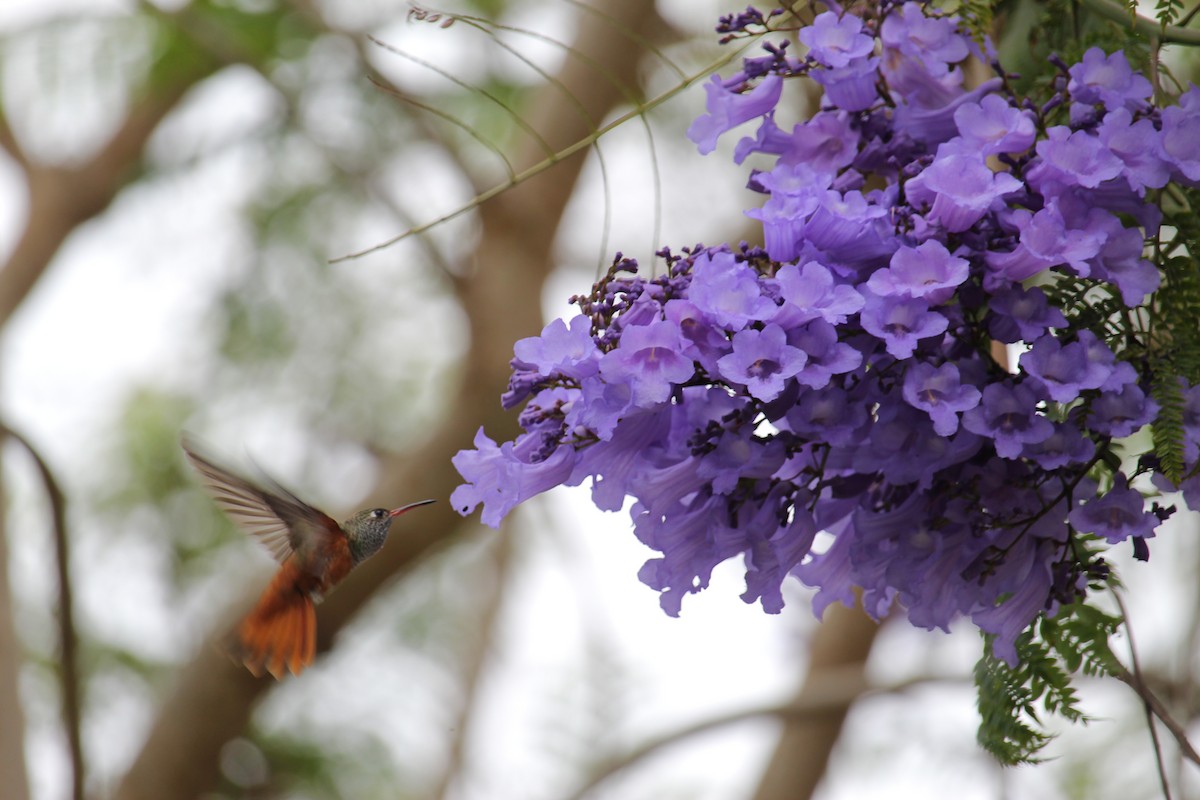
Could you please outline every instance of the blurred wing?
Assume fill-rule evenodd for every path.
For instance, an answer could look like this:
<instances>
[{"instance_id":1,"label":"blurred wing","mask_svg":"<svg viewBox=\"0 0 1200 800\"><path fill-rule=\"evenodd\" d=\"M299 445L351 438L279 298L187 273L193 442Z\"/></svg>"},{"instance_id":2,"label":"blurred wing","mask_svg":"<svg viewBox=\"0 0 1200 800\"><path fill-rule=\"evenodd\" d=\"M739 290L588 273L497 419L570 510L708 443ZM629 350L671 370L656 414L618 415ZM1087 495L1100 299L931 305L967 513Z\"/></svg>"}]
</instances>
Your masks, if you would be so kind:
<instances>
[{"instance_id":1,"label":"blurred wing","mask_svg":"<svg viewBox=\"0 0 1200 800\"><path fill-rule=\"evenodd\" d=\"M282 487L270 481L269 488L262 488L198 454L193 442L185 438L182 443L185 454L202 477L204 484L217 504L239 527L258 538L281 565L296 551L304 555L313 553L317 543L333 537L344 537L344 533L332 518L305 503Z\"/></svg>"}]
</instances>

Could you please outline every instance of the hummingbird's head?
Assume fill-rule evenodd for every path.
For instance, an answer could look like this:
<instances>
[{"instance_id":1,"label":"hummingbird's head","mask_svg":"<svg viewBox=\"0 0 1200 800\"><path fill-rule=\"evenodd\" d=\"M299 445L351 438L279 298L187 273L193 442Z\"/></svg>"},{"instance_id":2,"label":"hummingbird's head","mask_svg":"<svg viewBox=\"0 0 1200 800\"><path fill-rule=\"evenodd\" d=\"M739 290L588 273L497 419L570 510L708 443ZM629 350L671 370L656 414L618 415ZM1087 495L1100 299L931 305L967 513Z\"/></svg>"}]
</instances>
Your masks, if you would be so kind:
<instances>
[{"instance_id":1,"label":"hummingbird's head","mask_svg":"<svg viewBox=\"0 0 1200 800\"><path fill-rule=\"evenodd\" d=\"M413 508L435 502L431 500L423 500L392 510L379 508L362 510L355 514L343 524L349 543L352 556L356 564L375 554L384 544L394 519L401 514Z\"/></svg>"}]
</instances>

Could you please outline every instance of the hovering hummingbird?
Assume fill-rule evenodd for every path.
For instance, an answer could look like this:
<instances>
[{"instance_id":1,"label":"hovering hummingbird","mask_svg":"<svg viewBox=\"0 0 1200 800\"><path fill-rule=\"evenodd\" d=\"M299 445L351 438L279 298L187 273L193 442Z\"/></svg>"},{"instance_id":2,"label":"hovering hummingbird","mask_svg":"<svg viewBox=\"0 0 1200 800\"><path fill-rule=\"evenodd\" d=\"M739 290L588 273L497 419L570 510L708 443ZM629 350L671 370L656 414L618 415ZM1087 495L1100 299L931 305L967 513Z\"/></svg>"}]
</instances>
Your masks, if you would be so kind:
<instances>
[{"instance_id":1,"label":"hovering hummingbird","mask_svg":"<svg viewBox=\"0 0 1200 800\"><path fill-rule=\"evenodd\" d=\"M307 504L267 477L262 487L198 454L194 443L185 437L182 443L186 456L199 473L218 506L238 525L262 541L281 566L253 609L243 618L231 636L230 653L259 678L267 671L278 680L286 669L297 675L314 660L316 641L315 605L357 565L378 551L384 543L393 520L410 509L435 502L431 498L390 510L380 508L361 510L340 525L325 513Z\"/></svg>"}]
</instances>

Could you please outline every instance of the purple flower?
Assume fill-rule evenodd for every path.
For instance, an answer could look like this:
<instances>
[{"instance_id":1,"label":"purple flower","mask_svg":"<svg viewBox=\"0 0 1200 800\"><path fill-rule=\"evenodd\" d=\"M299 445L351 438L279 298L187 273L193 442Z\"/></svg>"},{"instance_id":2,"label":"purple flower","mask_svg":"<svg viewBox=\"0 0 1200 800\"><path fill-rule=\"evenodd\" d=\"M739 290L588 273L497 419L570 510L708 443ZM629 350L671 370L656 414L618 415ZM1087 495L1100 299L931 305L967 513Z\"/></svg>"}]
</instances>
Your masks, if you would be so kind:
<instances>
[{"instance_id":1,"label":"purple flower","mask_svg":"<svg viewBox=\"0 0 1200 800\"><path fill-rule=\"evenodd\" d=\"M1061 311L1056 307L1050 306L1044 292L1038 286L1026 289L1017 284L993 294L989 306L988 330L992 337L1001 342L1033 341L1041 337L1050 328L1062 328L1067 326L1067 322Z\"/></svg>"},{"instance_id":2,"label":"purple flower","mask_svg":"<svg viewBox=\"0 0 1200 800\"><path fill-rule=\"evenodd\" d=\"M817 172L832 175L850 164L857 154L860 141L860 133L849 124L848 115L844 112L822 112L817 113L808 121L796 124L790 134L782 132L774 122L773 115L765 116L754 139L747 137L742 139L735 148L734 161L739 165L751 152L757 152L778 155L781 163L792 164L805 164Z\"/></svg>"},{"instance_id":3,"label":"purple flower","mask_svg":"<svg viewBox=\"0 0 1200 800\"><path fill-rule=\"evenodd\" d=\"M617 382L629 381L634 405L645 408L664 401L670 396L672 385L682 383L691 378L695 370L694 363L682 354L684 345L680 329L669 321L659 321L643 326L632 326L624 330L618 347L600 358L600 373L606 381Z\"/></svg>"},{"instance_id":4,"label":"purple flower","mask_svg":"<svg viewBox=\"0 0 1200 800\"><path fill-rule=\"evenodd\" d=\"M852 112L864 111L876 103L879 98L877 89L879 57L873 57L864 59L857 59L842 67L813 70L809 75L813 80L824 87L826 96L830 104L845 111Z\"/></svg>"},{"instance_id":5,"label":"purple flower","mask_svg":"<svg viewBox=\"0 0 1200 800\"><path fill-rule=\"evenodd\" d=\"M1134 383L1128 383L1118 392L1104 392L1092 402L1087 423L1088 428L1108 436L1119 438L1131 435L1156 417L1159 409L1157 402L1150 398Z\"/></svg>"},{"instance_id":6,"label":"purple flower","mask_svg":"<svg viewBox=\"0 0 1200 800\"><path fill-rule=\"evenodd\" d=\"M1123 174L1132 189L1143 196L1146 188L1162 188L1170 178L1170 167L1163 152L1162 136L1149 118L1133 122L1131 112L1123 107L1107 113L1097 132L1101 143L1124 163Z\"/></svg>"},{"instance_id":7,"label":"purple flower","mask_svg":"<svg viewBox=\"0 0 1200 800\"><path fill-rule=\"evenodd\" d=\"M1108 109L1128 108L1134 111L1145 105L1145 100L1151 96L1153 90L1151 84L1143 75L1133 72L1123 52L1117 51L1107 57L1099 47L1091 47L1084 55L1081 62L1071 66L1069 70L1070 80L1067 87L1073 101L1089 105L1102 104Z\"/></svg>"},{"instance_id":8,"label":"purple flower","mask_svg":"<svg viewBox=\"0 0 1200 800\"><path fill-rule=\"evenodd\" d=\"M744 385L752 396L765 401L772 400L782 392L787 379L792 378L804 368L807 357L803 351L787 344L786 334L779 326L772 323L765 326L762 331L751 329L742 330L735 334L732 341L733 352L719 359L717 363L722 376L733 382Z\"/></svg>"},{"instance_id":9,"label":"purple flower","mask_svg":"<svg viewBox=\"0 0 1200 800\"><path fill-rule=\"evenodd\" d=\"M1118 473L1115 477L1113 487L1102 496L1089 500L1071 512L1069 518L1070 523L1080 531L1093 533L1103 538L1110 544L1116 544L1130 537L1152 538L1159 521L1154 514L1145 510L1143 497L1139 492L1129 487L1124 474Z\"/></svg>"},{"instance_id":10,"label":"purple flower","mask_svg":"<svg viewBox=\"0 0 1200 800\"><path fill-rule=\"evenodd\" d=\"M824 388L834 375L847 373L859 367L862 361L862 355L848 344L839 342L837 328L821 318L810 322L804 326L787 331L788 343L806 353L808 357L803 369L794 376L800 383L816 389Z\"/></svg>"},{"instance_id":11,"label":"purple flower","mask_svg":"<svg viewBox=\"0 0 1200 800\"><path fill-rule=\"evenodd\" d=\"M1096 445L1089 439L1084 437L1076 425L1069 422L1054 423L1054 432L1043 441L1025 445L1022 455L1034 461L1045 470L1055 470L1072 463L1086 463L1094 454Z\"/></svg>"},{"instance_id":12,"label":"purple flower","mask_svg":"<svg viewBox=\"0 0 1200 800\"><path fill-rule=\"evenodd\" d=\"M566 420L570 430L580 426L593 433L601 440L610 439L620 419L634 408L634 384L635 378L632 374L619 381L601 379L597 376L584 379L581 384L581 398L573 406Z\"/></svg>"},{"instance_id":13,"label":"purple flower","mask_svg":"<svg viewBox=\"0 0 1200 800\"><path fill-rule=\"evenodd\" d=\"M1047 130L1047 138L1038 142L1035 149L1040 159L1027 173L1027 178L1031 186L1048 196L1059 194L1065 187L1078 186L1094 189L1104 182L1120 176L1124 169L1124 162L1105 146L1099 137L1084 131L1072 131L1064 126L1055 126Z\"/></svg>"},{"instance_id":14,"label":"purple flower","mask_svg":"<svg viewBox=\"0 0 1200 800\"><path fill-rule=\"evenodd\" d=\"M481 517L483 522L493 528L499 527L501 519L516 505L565 481L575 464L575 451L569 447L560 447L544 460L535 464L519 459L514 443L508 441L499 446L483 432L482 426L474 438L474 450L462 450L452 458L452 463L466 482L451 493L450 504L464 516L482 503L484 507Z\"/></svg>"},{"instance_id":15,"label":"purple flower","mask_svg":"<svg viewBox=\"0 0 1200 800\"><path fill-rule=\"evenodd\" d=\"M996 173L989 169L980 156L949 150L943 144L931 165L906 184L906 192L913 203L932 203L928 218L951 232L965 231L977 222L1000 197L1020 190L1023 184L1008 173Z\"/></svg>"},{"instance_id":16,"label":"purple flower","mask_svg":"<svg viewBox=\"0 0 1200 800\"><path fill-rule=\"evenodd\" d=\"M640 503L634 505L631 514L634 520L634 532L641 542L662 553L662 557L647 560L638 574L639 580L660 593L660 607L670 616L679 617L683 595L699 591L707 586L714 566L738 553L735 545L718 550L708 533L716 517L725 513L723 497L697 492L693 497L677 505L667 514L652 514Z\"/></svg>"},{"instance_id":17,"label":"purple flower","mask_svg":"<svg viewBox=\"0 0 1200 800\"><path fill-rule=\"evenodd\" d=\"M835 13L826 11L816 16L812 24L801 29L798 35L799 40L809 48L811 56L819 63L826 67L835 68L845 67L853 61L870 55L874 48L874 39L862 33L862 20L851 14L846 14L840 17Z\"/></svg>"},{"instance_id":18,"label":"purple flower","mask_svg":"<svg viewBox=\"0 0 1200 800\"><path fill-rule=\"evenodd\" d=\"M557 373L578 379L596 373L599 354L591 335L591 323L587 317L580 315L571 319L570 327L561 319L556 319L545 327L540 336L521 339L514 346L514 355L523 362L537 368L538 375L547 376Z\"/></svg>"},{"instance_id":19,"label":"purple flower","mask_svg":"<svg viewBox=\"0 0 1200 800\"><path fill-rule=\"evenodd\" d=\"M970 51L966 38L959 33L955 19L948 17L928 17L919 3L909 2L903 5L898 13L893 12L886 17L881 27L881 39L885 48L883 69L892 90L904 96L921 100L921 105L934 106L942 103L928 102L930 95L946 92L950 87L957 87L961 82L961 74L949 67L966 59Z\"/></svg>"},{"instance_id":20,"label":"purple flower","mask_svg":"<svg viewBox=\"0 0 1200 800\"><path fill-rule=\"evenodd\" d=\"M867 291L865 305L861 315L862 327L876 337L884 341L888 353L898 359L909 358L915 350L919 340L944 333L948 326L948 320L942 315L930 310L927 302L923 299L882 296Z\"/></svg>"},{"instance_id":21,"label":"purple flower","mask_svg":"<svg viewBox=\"0 0 1200 800\"><path fill-rule=\"evenodd\" d=\"M804 235L808 242L831 258L850 264L885 258L895 249L894 232L887 226L888 206L870 201L858 190L842 192L831 190L824 193L819 206L805 224Z\"/></svg>"},{"instance_id":22,"label":"purple flower","mask_svg":"<svg viewBox=\"0 0 1200 800\"><path fill-rule=\"evenodd\" d=\"M939 471L963 462L975 455L980 448L980 439L962 430L951 438L937 434L934 430L928 414L896 399L880 404L875 423L871 427L868 435L854 451L851 464L855 472L866 475L879 471L888 482L898 486L915 483L921 488L928 488Z\"/></svg>"},{"instance_id":23,"label":"purple flower","mask_svg":"<svg viewBox=\"0 0 1200 800\"><path fill-rule=\"evenodd\" d=\"M708 371L715 372L716 359L729 352L729 344L724 328L714 322L711 317L689 300L675 297L664 304L663 311L665 318L679 327L685 343L683 354L697 362Z\"/></svg>"},{"instance_id":24,"label":"purple flower","mask_svg":"<svg viewBox=\"0 0 1200 800\"><path fill-rule=\"evenodd\" d=\"M972 613L972 620L982 631L996 635L992 647L993 654L1014 667L1019 663L1015 646L1016 639L1046 607L1053 581L1050 565L1055 548L1051 542L1028 536L1018 540L1009 551L1003 567L1003 574L993 581L1009 589L1010 595L1002 601Z\"/></svg>"},{"instance_id":25,"label":"purple flower","mask_svg":"<svg viewBox=\"0 0 1200 800\"><path fill-rule=\"evenodd\" d=\"M1045 389L1050 398L1057 402L1068 403L1078 398L1083 390L1101 388L1113 374L1113 354L1089 331L1080 331L1079 340L1064 345L1053 335L1045 335L1035 341L1030 350L1022 354L1019 362L1022 369L1035 378ZM1097 345L1107 351L1107 358L1099 351L1091 351Z\"/></svg>"},{"instance_id":26,"label":"purple flower","mask_svg":"<svg viewBox=\"0 0 1200 800\"><path fill-rule=\"evenodd\" d=\"M1142 231L1138 228L1124 228L1115 217L1110 217L1109 235L1097 254L1090 262L1091 277L1110 282L1118 287L1125 305L1132 308L1142 303L1147 295L1153 292L1160 286L1160 274L1154 265L1142 257L1144 243Z\"/></svg>"},{"instance_id":27,"label":"purple flower","mask_svg":"<svg viewBox=\"0 0 1200 800\"><path fill-rule=\"evenodd\" d=\"M905 375L902 394L907 403L929 414L936 433L941 436L952 436L958 429L960 413L975 407L980 403L981 393L972 385L962 385L958 368L950 362L937 367L925 362L920 362L911 366Z\"/></svg>"},{"instance_id":28,"label":"purple flower","mask_svg":"<svg viewBox=\"0 0 1200 800\"><path fill-rule=\"evenodd\" d=\"M1164 108L1162 112L1162 148L1165 158L1188 184L1194 186L1200 183L1200 89L1192 84L1188 91L1180 97L1179 105Z\"/></svg>"},{"instance_id":29,"label":"purple flower","mask_svg":"<svg viewBox=\"0 0 1200 800\"><path fill-rule=\"evenodd\" d=\"M778 261L790 261L799 255L805 221L819 206L831 176L816 173L806 165L800 164L791 165L779 163L770 173L756 173L755 182L771 195L761 208L748 210L746 215L762 221L766 248L771 258Z\"/></svg>"},{"instance_id":30,"label":"purple flower","mask_svg":"<svg viewBox=\"0 0 1200 800\"><path fill-rule=\"evenodd\" d=\"M964 259L952 256L942 244L935 240L929 240L915 247L902 246L893 254L888 268L875 272L866 283L867 287L877 295L925 299L930 305L939 305L948 301L958 286L969 276L969 263Z\"/></svg>"},{"instance_id":31,"label":"purple flower","mask_svg":"<svg viewBox=\"0 0 1200 800\"><path fill-rule=\"evenodd\" d=\"M706 85L708 114L698 117L690 126L687 133L688 138L697 144L699 151L704 154L712 152L720 135L745 122L761 116L774 108L781 94L782 80L779 76L772 74L766 76L758 86L748 92L738 93L730 89L744 85L745 77L739 74L726 82L715 74Z\"/></svg>"},{"instance_id":32,"label":"purple flower","mask_svg":"<svg viewBox=\"0 0 1200 800\"><path fill-rule=\"evenodd\" d=\"M849 316L860 311L865 303L863 297L854 287L837 282L829 269L816 261L807 261L802 265L788 264L779 269L775 277L783 303L772 320L785 327L796 327L814 319L822 319L834 325L842 325Z\"/></svg>"},{"instance_id":33,"label":"purple flower","mask_svg":"<svg viewBox=\"0 0 1200 800\"><path fill-rule=\"evenodd\" d=\"M732 330L740 330L749 322L766 319L775 312L775 305L769 298L762 295L756 273L748 266L737 262L732 254L726 253L716 253L698 258L693 268L693 276L688 295L691 302L710 319L720 325Z\"/></svg>"},{"instance_id":34,"label":"purple flower","mask_svg":"<svg viewBox=\"0 0 1200 800\"><path fill-rule=\"evenodd\" d=\"M1037 407L1039 397L1025 384L991 383L984 388L981 403L963 414L962 424L968 431L993 439L997 455L1007 459L1019 458L1024 445L1042 442L1054 433L1054 425L1039 413Z\"/></svg>"},{"instance_id":35,"label":"purple flower","mask_svg":"<svg viewBox=\"0 0 1200 800\"><path fill-rule=\"evenodd\" d=\"M1026 150L1034 144L1036 133L1034 120L1030 112L1014 107L1000 95L989 94L976 103L964 104L955 110L954 119L958 130L967 147L983 155L1002 153L1018 153Z\"/></svg>"},{"instance_id":36,"label":"purple flower","mask_svg":"<svg viewBox=\"0 0 1200 800\"><path fill-rule=\"evenodd\" d=\"M929 77L932 88L929 92L921 92L907 98L899 98L894 112L894 127L915 141L923 143L931 150L956 138L958 132L955 116L959 108L974 104L1002 87L1002 81L997 78L989 79L967 93L960 91L955 83L952 89ZM972 146L965 146L959 151L972 155L978 155L978 151Z\"/></svg>"},{"instance_id":37,"label":"purple flower","mask_svg":"<svg viewBox=\"0 0 1200 800\"><path fill-rule=\"evenodd\" d=\"M786 416L788 427L798 434L826 441L835 446L845 446L855 444L862 438L868 421L867 412L863 403L855 401L842 389L830 386L822 390L803 393L798 404L789 409Z\"/></svg>"}]
</instances>

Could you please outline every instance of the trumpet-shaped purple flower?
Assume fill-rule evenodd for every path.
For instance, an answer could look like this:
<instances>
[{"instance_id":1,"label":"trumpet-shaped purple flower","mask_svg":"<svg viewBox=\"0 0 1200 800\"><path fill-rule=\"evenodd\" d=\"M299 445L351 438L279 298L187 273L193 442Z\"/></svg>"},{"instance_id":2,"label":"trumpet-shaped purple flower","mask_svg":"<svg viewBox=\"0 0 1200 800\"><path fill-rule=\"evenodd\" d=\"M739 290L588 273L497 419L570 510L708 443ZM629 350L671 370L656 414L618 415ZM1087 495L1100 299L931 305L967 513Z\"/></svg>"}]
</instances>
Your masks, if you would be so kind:
<instances>
[{"instance_id":1,"label":"trumpet-shaped purple flower","mask_svg":"<svg viewBox=\"0 0 1200 800\"><path fill-rule=\"evenodd\" d=\"M793 264L784 265L776 274L779 295L783 302L772 321L793 328L815 319L821 319L834 325L844 324L849 316L858 312L864 307L864 298L854 287L837 282L830 269L815 261L808 261L801 265Z\"/></svg>"},{"instance_id":2,"label":"trumpet-shaped purple flower","mask_svg":"<svg viewBox=\"0 0 1200 800\"><path fill-rule=\"evenodd\" d=\"M1090 439L1086 438L1074 423L1054 423L1054 432L1043 441L1025 445L1023 455L1035 462L1044 470L1056 470L1069 464L1081 464L1090 460L1095 452L1095 445Z\"/></svg>"},{"instance_id":3,"label":"trumpet-shaped purple flower","mask_svg":"<svg viewBox=\"0 0 1200 800\"><path fill-rule=\"evenodd\" d=\"M682 383L691 378L695 370L694 362L682 354L684 345L679 328L669 321L659 321L643 326L633 326L623 331L619 346L601 357L599 366L601 374L606 381L619 383L628 380L631 388L633 404L640 407L648 407L665 401L671 393L672 385Z\"/></svg>"},{"instance_id":4,"label":"trumpet-shaped purple flower","mask_svg":"<svg viewBox=\"0 0 1200 800\"><path fill-rule=\"evenodd\" d=\"M884 342L888 353L898 359L910 358L921 340L944 333L949 325L946 317L929 309L929 305L924 299L877 295L868 292L861 318L863 328Z\"/></svg>"},{"instance_id":5,"label":"trumpet-shaped purple flower","mask_svg":"<svg viewBox=\"0 0 1200 800\"><path fill-rule=\"evenodd\" d=\"M1115 375L1117 368L1113 353L1089 331L1081 331L1078 341L1063 345L1055 336L1046 335L1036 340L1030 350L1021 356L1020 366L1036 379L1054 401L1067 404L1078 398L1082 391L1104 387ZM1125 372L1132 369L1125 364L1120 377L1130 377Z\"/></svg>"},{"instance_id":6,"label":"trumpet-shaped purple flower","mask_svg":"<svg viewBox=\"0 0 1200 800\"><path fill-rule=\"evenodd\" d=\"M975 386L962 384L958 368L949 362L937 368L925 361L912 365L905 376L903 387L903 398L912 406L928 413L937 434L941 436L952 436L958 429L960 413L973 408L980 403L981 393Z\"/></svg>"},{"instance_id":7,"label":"trumpet-shaped purple flower","mask_svg":"<svg viewBox=\"0 0 1200 800\"><path fill-rule=\"evenodd\" d=\"M538 462L524 460L518 456L518 449L511 441L500 445L485 435L481 427L474 438L475 449L461 451L453 457L452 462L466 483L456 488L450 498L451 505L465 516L479 504L483 504L482 522L494 528L498 527L503 517L519 503L564 482L569 476L575 463L576 454L570 447L559 447L547 458Z\"/></svg>"},{"instance_id":8,"label":"trumpet-shaped purple flower","mask_svg":"<svg viewBox=\"0 0 1200 800\"><path fill-rule=\"evenodd\" d=\"M807 386L816 389L825 387L834 375L844 374L858 368L862 362L862 354L849 345L838 341L837 327L821 318L788 332L788 343L806 353L807 358L804 368L796 374L797 381Z\"/></svg>"},{"instance_id":9,"label":"trumpet-shaped purple flower","mask_svg":"<svg viewBox=\"0 0 1200 800\"><path fill-rule=\"evenodd\" d=\"M848 14L840 16L828 11L817 15L810 26L806 26L799 32L798 37L803 44L809 48L811 56L819 63L826 67L835 68L845 67L853 61L871 55L875 44L874 39L862 32L862 20L855 16Z\"/></svg>"},{"instance_id":10,"label":"trumpet-shaped purple flower","mask_svg":"<svg viewBox=\"0 0 1200 800\"><path fill-rule=\"evenodd\" d=\"M993 440L997 455L1003 458L1014 459L1019 457L1025 445L1043 442L1054 433L1054 425L1038 412L1037 405L1039 398L1031 389L1023 384L991 383L984 388L980 404L966 411L962 418L962 424L967 430Z\"/></svg>"},{"instance_id":11,"label":"trumpet-shaped purple flower","mask_svg":"<svg viewBox=\"0 0 1200 800\"><path fill-rule=\"evenodd\" d=\"M1143 497L1139 492L1129 487L1123 474L1117 473L1113 487L1104 495L1089 500L1071 512L1069 518L1072 525L1082 531L1096 534L1112 544L1116 544L1130 537L1152 538L1159 521L1154 514L1145 510Z\"/></svg>"},{"instance_id":12,"label":"trumpet-shaped purple flower","mask_svg":"<svg viewBox=\"0 0 1200 800\"><path fill-rule=\"evenodd\" d=\"M1048 130L1046 139L1038 142L1035 149L1041 161L1029 170L1028 177L1031 186L1048 196L1059 194L1068 187L1077 186L1094 189L1104 182L1120 176L1124 169L1124 162L1103 144L1099 137L1085 131L1072 131L1064 126L1055 126Z\"/></svg>"},{"instance_id":13,"label":"trumpet-shaped purple flower","mask_svg":"<svg viewBox=\"0 0 1200 800\"><path fill-rule=\"evenodd\" d=\"M689 139L696 143L701 154L712 152L720 135L746 122L757 118L773 109L779 100L782 88L782 79L775 75L767 75L759 85L749 92L738 93L731 90L744 82L744 76L736 76L727 82L715 74L706 85L708 113L696 119L689 128L687 134Z\"/></svg>"},{"instance_id":14,"label":"trumpet-shaped purple flower","mask_svg":"<svg viewBox=\"0 0 1200 800\"><path fill-rule=\"evenodd\" d=\"M544 328L540 336L520 340L514 344L514 354L520 360L536 368L538 375L547 376L557 373L579 379L595 373L598 368L599 352L591 336L590 320L583 316L577 316L571 319L569 328L562 319L556 319Z\"/></svg>"},{"instance_id":15,"label":"trumpet-shaped purple flower","mask_svg":"<svg viewBox=\"0 0 1200 800\"><path fill-rule=\"evenodd\" d=\"M1122 51L1107 55L1099 47L1093 47L1085 52L1081 62L1070 67L1069 72L1070 78L1067 88L1074 102L1091 105L1100 104L1111 110L1125 108L1132 111L1144 107L1153 90L1149 81L1145 76L1134 72Z\"/></svg>"},{"instance_id":16,"label":"trumpet-shaped purple flower","mask_svg":"<svg viewBox=\"0 0 1200 800\"><path fill-rule=\"evenodd\" d=\"M927 217L951 232L965 231L977 222L1000 197L1022 190L1023 184L1008 173L997 173L988 168L979 155L952 151L943 155L940 149L938 156L928 168L907 183L907 193L914 202L932 205Z\"/></svg>"},{"instance_id":17,"label":"trumpet-shaped purple flower","mask_svg":"<svg viewBox=\"0 0 1200 800\"><path fill-rule=\"evenodd\" d=\"M1030 112L1015 107L998 95L988 94L977 102L963 104L955 110L954 120L966 148L982 155L1022 152L1033 146L1036 136L1035 122Z\"/></svg>"},{"instance_id":18,"label":"trumpet-shaped purple flower","mask_svg":"<svg viewBox=\"0 0 1200 800\"><path fill-rule=\"evenodd\" d=\"M1067 326L1067 322L1060 309L1050 306L1043 290L1037 287L1026 289L1015 283L1010 288L994 293L990 302L989 333L998 341L1009 343L1020 341L1034 341L1044 335L1049 328L1062 328Z\"/></svg>"},{"instance_id":19,"label":"trumpet-shaped purple flower","mask_svg":"<svg viewBox=\"0 0 1200 800\"><path fill-rule=\"evenodd\" d=\"M1108 436L1116 438L1129 436L1155 419L1159 409L1158 403L1148 396L1134 383L1128 383L1118 392L1104 392L1092 402L1087 424L1088 428Z\"/></svg>"},{"instance_id":20,"label":"trumpet-shaped purple flower","mask_svg":"<svg viewBox=\"0 0 1200 800\"><path fill-rule=\"evenodd\" d=\"M1192 186L1200 184L1200 89L1193 85L1181 98L1178 105L1165 108L1162 112L1162 148L1165 159L1174 169L1177 175Z\"/></svg>"},{"instance_id":21,"label":"trumpet-shaped purple flower","mask_svg":"<svg viewBox=\"0 0 1200 800\"><path fill-rule=\"evenodd\" d=\"M1140 195L1144 195L1145 188L1162 188L1170 178L1170 166L1166 159L1162 144L1162 136L1150 119L1140 119L1134 122L1130 111L1124 107L1108 112L1097 131L1100 142L1124 163L1123 175L1130 187Z\"/></svg>"},{"instance_id":22,"label":"trumpet-shaped purple flower","mask_svg":"<svg viewBox=\"0 0 1200 800\"><path fill-rule=\"evenodd\" d=\"M768 319L775 311L775 304L770 298L763 296L760 284L752 270L743 264L739 264L730 253L717 253L699 259L694 267L693 278L689 291L689 300L714 322L731 330L739 330L749 322Z\"/></svg>"},{"instance_id":23,"label":"trumpet-shaped purple flower","mask_svg":"<svg viewBox=\"0 0 1200 800\"><path fill-rule=\"evenodd\" d=\"M786 381L793 377L803 369L807 358L805 352L787 344L786 334L779 326L772 323L765 326L762 330L746 329L735 334L732 341L733 352L719 359L717 363L722 376L737 384L745 385L751 395L763 401L772 400L782 392Z\"/></svg>"},{"instance_id":24,"label":"trumpet-shaped purple flower","mask_svg":"<svg viewBox=\"0 0 1200 800\"><path fill-rule=\"evenodd\" d=\"M931 240L914 247L902 246L893 254L888 268L876 271L867 282L867 287L877 295L923 299L934 306L944 303L952 297L955 290L969 275L969 263L964 259L952 256L941 243L935 240Z\"/></svg>"}]
</instances>

